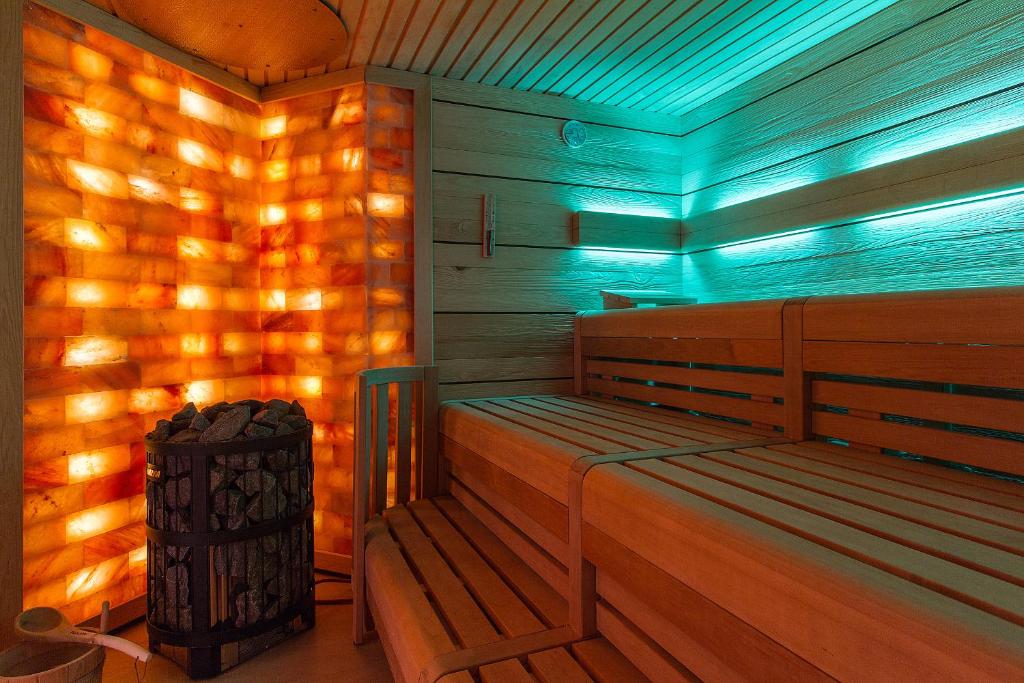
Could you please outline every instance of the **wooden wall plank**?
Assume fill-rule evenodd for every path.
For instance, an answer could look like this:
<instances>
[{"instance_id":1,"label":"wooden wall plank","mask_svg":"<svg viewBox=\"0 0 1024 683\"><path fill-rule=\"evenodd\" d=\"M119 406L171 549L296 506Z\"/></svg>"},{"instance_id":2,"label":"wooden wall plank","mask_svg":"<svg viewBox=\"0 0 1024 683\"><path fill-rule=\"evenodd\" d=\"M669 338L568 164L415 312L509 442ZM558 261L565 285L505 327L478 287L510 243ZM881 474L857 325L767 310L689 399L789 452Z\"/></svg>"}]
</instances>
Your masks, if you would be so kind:
<instances>
[{"instance_id":1,"label":"wooden wall plank","mask_svg":"<svg viewBox=\"0 0 1024 683\"><path fill-rule=\"evenodd\" d=\"M680 283L680 255L574 248L570 238L570 221L576 211L613 211L678 217L678 157L674 151L676 136L622 127L620 114L601 116L607 108L588 106L570 107L555 98L503 94L485 86L453 87L449 81L435 80L433 115L434 280L436 348L445 397L476 397L569 391L572 383L572 324L575 311L602 307L600 289L674 288ZM492 192L497 199L497 248L494 258L481 257L481 195ZM558 139L563 119L587 116L591 137L581 150L571 150Z\"/></svg>"},{"instance_id":2,"label":"wooden wall plank","mask_svg":"<svg viewBox=\"0 0 1024 683\"><path fill-rule=\"evenodd\" d=\"M683 170L684 251L685 291L705 301L918 289L1018 284L1024 276L1019 243L1024 220L1024 131L1019 114L1024 102L1024 5L994 1L915 3L901 0L887 10L693 113L699 127L683 137L684 157L695 162ZM832 62L815 66L809 61L812 55Z\"/></svg>"},{"instance_id":3,"label":"wooden wall plank","mask_svg":"<svg viewBox=\"0 0 1024 683\"><path fill-rule=\"evenodd\" d=\"M23 182L22 159L23 149L22 2L16 1L0 4L0 170L4 182L0 184L0 257L0 335L4 340L0 353L0 382L4 388L3 409L0 413L0 550L0 644L0 650L14 644L13 620L22 609L22 565L23 401L23 234Z\"/></svg>"}]
</instances>

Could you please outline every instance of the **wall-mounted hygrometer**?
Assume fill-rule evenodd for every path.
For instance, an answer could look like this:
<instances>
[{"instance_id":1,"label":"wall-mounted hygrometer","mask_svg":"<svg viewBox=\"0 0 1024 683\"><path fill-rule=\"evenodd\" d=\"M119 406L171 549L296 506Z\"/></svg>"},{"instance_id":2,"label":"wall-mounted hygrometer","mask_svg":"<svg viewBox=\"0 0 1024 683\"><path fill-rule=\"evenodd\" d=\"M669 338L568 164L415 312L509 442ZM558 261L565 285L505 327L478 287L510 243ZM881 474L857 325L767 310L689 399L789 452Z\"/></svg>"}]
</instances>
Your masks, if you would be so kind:
<instances>
[{"instance_id":1,"label":"wall-mounted hygrometer","mask_svg":"<svg viewBox=\"0 0 1024 683\"><path fill-rule=\"evenodd\" d=\"M585 144L587 137L587 131L585 125L577 120L568 120L563 125L561 133L562 138L566 145L573 149L580 148Z\"/></svg>"}]
</instances>

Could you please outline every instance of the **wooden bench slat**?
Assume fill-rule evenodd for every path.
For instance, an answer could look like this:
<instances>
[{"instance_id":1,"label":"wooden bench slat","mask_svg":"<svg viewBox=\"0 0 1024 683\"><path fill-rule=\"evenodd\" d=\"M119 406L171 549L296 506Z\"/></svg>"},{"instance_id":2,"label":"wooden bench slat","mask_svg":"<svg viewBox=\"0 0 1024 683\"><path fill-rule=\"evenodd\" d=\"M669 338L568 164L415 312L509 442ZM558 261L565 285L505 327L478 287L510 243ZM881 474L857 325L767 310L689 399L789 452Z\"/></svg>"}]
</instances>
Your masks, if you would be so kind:
<instances>
[{"instance_id":1,"label":"wooden bench slat","mask_svg":"<svg viewBox=\"0 0 1024 683\"><path fill-rule=\"evenodd\" d=\"M815 433L857 443L868 443L895 450L959 462L1002 472L1016 472L1024 468L1024 442L982 437L933 428L817 411L812 414L812 427Z\"/></svg>"},{"instance_id":2,"label":"wooden bench slat","mask_svg":"<svg viewBox=\"0 0 1024 683\"><path fill-rule=\"evenodd\" d=\"M819 441L772 446L775 448L838 464L845 467L861 469L866 472L873 472L881 476L902 481L984 503L1015 510L1024 511L1024 487L1017 483L954 468L938 467L921 461L865 451Z\"/></svg>"},{"instance_id":3,"label":"wooden bench slat","mask_svg":"<svg viewBox=\"0 0 1024 683\"><path fill-rule=\"evenodd\" d=\"M514 472L527 483L563 504L567 501L565 486L560 484L559 478L578 458L595 452L538 433L475 408L472 403L443 405L441 416L441 434L462 445L506 471Z\"/></svg>"},{"instance_id":4,"label":"wooden bench slat","mask_svg":"<svg viewBox=\"0 0 1024 683\"><path fill-rule=\"evenodd\" d=\"M606 395L655 402L663 405L709 413L715 415L735 417L758 423L780 425L784 422L783 405L688 391L594 378L588 378L587 383L588 390Z\"/></svg>"},{"instance_id":5,"label":"wooden bench slat","mask_svg":"<svg viewBox=\"0 0 1024 683\"><path fill-rule=\"evenodd\" d=\"M639 674L655 681L670 683L699 683L700 679L677 662L645 634L641 632L606 603L599 603L597 607L597 624L602 635L621 657L626 657L622 653L628 653L631 666L635 668ZM608 660L614 660L614 656L608 656L601 662L599 670L602 674L606 671L624 668L621 663L616 664Z\"/></svg>"},{"instance_id":6,"label":"wooden bench slat","mask_svg":"<svg viewBox=\"0 0 1024 683\"><path fill-rule=\"evenodd\" d=\"M841 498L806 490L784 479L780 481L730 466L730 456L742 458L735 453L723 452L689 458L666 458L667 462L746 489L812 513L875 535L1018 585L1024 585L1024 557L1010 553L920 524L886 514L850 501L855 499L854 487L846 487Z\"/></svg>"},{"instance_id":7,"label":"wooden bench slat","mask_svg":"<svg viewBox=\"0 0 1024 683\"><path fill-rule=\"evenodd\" d=\"M469 590L504 635L517 636L540 630L545 626L530 609L487 563L434 505L432 500L419 500L409 504L408 509L430 537Z\"/></svg>"},{"instance_id":8,"label":"wooden bench slat","mask_svg":"<svg viewBox=\"0 0 1024 683\"><path fill-rule=\"evenodd\" d=\"M754 518L620 465L594 467L584 482L584 494L589 503L583 507L584 521L655 563L660 568L745 621L835 678L877 680L893 676L975 680L981 675L999 679L1014 678L1024 671L1024 639L1018 626Z\"/></svg>"},{"instance_id":9,"label":"wooden bench slat","mask_svg":"<svg viewBox=\"0 0 1024 683\"><path fill-rule=\"evenodd\" d=\"M414 568L422 578L441 614L463 646L470 647L500 640L500 636L473 598L405 508L390 508L385 513L385 519L401 545Z\"/></svg>"},{"instance_id":10,"label":"wooden bench slat","mask_svg":"<svg viewBox=\"0 0 1024 683\"><path fill-rule=\"evenodd\" d=\"M458 480L451 480L451 495L477 518L563 596L568 595L568 578L565 567L567 562L567 549L563 544L558 555L550 553L536 542L537 537L533 534L526 536L518 530L526 526L517 520L511 523L505 519L505 513L510 510L498 508L492 509L489 501L485 502L473 492L480 489L471 485L465 485ZM495 504L504 507L499 499L494 499Z\"/></svg>"},{"instance_id":11,"label":"wooden bench slat","mask_svg":"<svg viewBox=\"0 0 1024 683\"><path fill-rule=\"evenodd\" d=\"M767 432L746 425L730 423L662 408L633 404L592 396L572 396L570 397L553 397L549 399L572 405L597 415L609 415L621 420L637 420L654 428L702 443L707 443L722 440L737 440L754 435L762 436Z\"/></svg>"},{"instance_id":12,"label":"wooden bench slat","mask_svg":"<svg viewBox=\"0 0 1024 683\"><path fill-rule=\"evenodd\" d=\"M909 380L954 383L1011 389L1024 389L1024 347L976 346L957 345L855 342L828 342L804 341L803 359L805 371L873 377L888 377Z\"/></svg>"},{"instance_id":13,"label":"wooden bench slat","mask_svg":"<svg viewBox=\"0 0 1024 683\"><path fill-rule=\"evenodd\" d=\"M479 667L479 674L480 678L483 683L536 683L536 679L527 672L524 666L517 660L507 660Z\"/></svg>"},{"instance_id":14,"label":"wooden bench slat","mask_svg":"<svg viewBox=\"0 0 1024 683\"><path fill-rule=\"evenodd\" d=\"M528 484L506 470L494 465L474 452L451 440L442 436L441 443L443 456L450 462L452 475L465 482L467 478L479 483L506 503L516 508L552 534L563 543L567 542L568 533L567 510L566 506Z\"/></svg>"},{"instance_id":15,"label":"wooden bench slat","mask_svg":"<svg viewBox=\"0 0 1024 683\"><path fill-rule=\"evenodd\" d=\"M540 407L524 404L514 399L504 399L492 402L507 409L519 412L553 424L555 429L564 428L592 435L616 444L616 448L623 450L645 450L663 447L671 444L664 441L650 439L637 435L609 428L598 423L582 420Z\"/></svg>"},{"instance_id":16,"label":"wooden bench slat","mask_svg":"<svg viewBox=\"0 0 1024 683\"><path fill-rule=\"evenodd\" d=\"M581 353L587 359L596 357L628 359L653 360L767 368L778 368L782 366L782 348L781 339L749 339L705 338L699 339L643 337L598 337L584 336L581 341Z\"/></svg>"},{"instance_id":17,"label":"wooden bench slat","mask_svg":"<svg viewBox=\"0 0 1024 683\"><path fill-rule=\"evenodd\" d=\"M614 441L586 432L554 424L549 421L528 415L508 408L495 401L473 403L473 407L509 422L561 440L596 453L606 453L630 450L628 443Z\"/></svg>"},{"instance_id":18,"label":"wooden bench slat","mask_svg":"<svg viewBox=\"0 0 1024 683\"><path fill-rule=\"evenodd\" d=\"M722 337L756 339L777 339L781 334L781 311L784 300L759 300L698 306L672 306L587 313L580 316L581 332L588 336L607 336L611 335L642 336L650 334L650 330L659 330L663 336Z\"/></svg>"},{"instance_id":19,"label":"wooden bench slat","mask_svg":"<svg viewBox=\"0 0 1024 683\"><path fill-rule=\"evenodd\" d=\"M593 683L593 680L576 660L563 648L558 648L531 654L527 657L528 664L535 678L541 683Z\"/></svg>"},{"instance_id":20,"label":"wooden bench slat","mask_svg":"<svg viewBox=\"0 0 1024 683\"><path fill-rule=\"evenodd\" d=\"M1009 528L1024 530L1024 515L1014 508L989 502L996 495L987 493L979 495L945 478L945 469L923 464L923 470L934 469L942 476L934 476L929 472L877 466L869 461L863 460L850 448L851 458L844 458L814 444L779 444L770 448L814 462L815 472L826 471L837 479L860 481L870 488L887 492ZM892 457L872 454L879 458Z\"/></svg>"},{"instance_id":21,"label":"wooden bench slat","mask_svg":"<svg viewBox=\"0 0 1024 683\"><path fill-rule=\"evenodd\" d=\"M779 375L734 372L722 370L699 369L675 366L656 365L588 359L585 365L585 371L589 374L607 375L659 382L684 386L695 386L709 389L767 396L783 396L783 377Z\"/></svg>"},{"instance_id":22,"label":"wooden bench slat","mask_svg":"<svg viewBox=\"0 0 1024 683\"><path fill-rule=\"evenodd\" d=\"M586 525L583 532L585 556L597 566L598 592L602 600L608 603L681 662L689 664L695 674L705 680L769 680L803 682L830 680L824 673L738 617L592 526Z\"/></svg>"},{"instance_id":23,"label":"wooden bench slat","mask_svg":"<svg viewBox=\"0 0 1024 683\"><path fill-rule=\"evenodd\" d=\"M567 602L555 589L528 566L518 555L466 508L449 496L432 499L437 506L471 543L474 547L505 580L519 591L522 598L538 612L547 626L552 627L564 624L567 619Z\"/></svg>"},{"instance_id":24,"label":"wooden bench slat","mask_svg":"<svg viewBox=\"0 0 1024 683\"><path fill-rule=\"evenodd\" d=\"M928 526L1009 552L1024 553L1024 533L997 526L960 514L894 495L877 491L859 484L843 481L809 471L808 465L793 458L793 462L771 449L745 449L737 452L720 451L702 456L709 459L790 482L808 489Z\"/></svg>"},{"instance_id":25,"label":"wooden bench slat","mask_svg":"<svg viewBox=\"0 0 1024 683\"><path fill-rule=\"evenodd\" d=\"M891 414L1011 432L1024 431L1024 401L1014 401L987 397L832 381L818 380L812 382L811 399L815 403L867 410Z\"/></svg>"},{"instance_id":26,"label":"wooden bench slat","mask_svg":"<svg viewBox=\"0 0 1024 683\"><path fill-rule=\"evenodd\" d=\"M640 683L648 679L634 666L605 638L599 637L571 644L571 649L574 656L598 683Z\"/></svg>"},{"instance_id":27,"label":"wooden bench slat","mask_svg":"<svg viewBox=\"0 0 1024 683\"><path fill-rule=\"evenodd\" d=\"M776 527L923 586L990 613L1020 626L1024 624L1024 589L997 578L966 568L807 511L774 500L757 493L709 477L692 470L655 460L629 464L632 468L711 501L764 521Z\"/></svg>"},{"instance_id":28,"label":"wooden bench slat","mask_svg":"<svg viewBox=\"0 0 1024 683\"><path fill-rule=\"evenodd\" d=\"M424 594L417 579L409 570L397 546L389 536L384 524L378 519L367 524L366 556L368 561L366 578L376 621L386 624L403 633L401 640L388 639L390 643L401 642L401 652L389 652L389 659L407 680L416 680L422 667L435 656L452 651L455 645Z\"/></svg>"},{"instance_id":29,"label":"wooden bench slat","mask_svg":"<svg viewBox=\"0 0 1024 683\"><path fill-rule=\"evenodd\" d=\"M557 397L537 397L517 400L521 403L538 407L583 421L603 425L610 429L638 435L651 440L663 442L669 445L690 445L698 442L692 439L677 435L667 430L663 431L657 429L657 425L639 418L630 418L609 412L601 413L593 410L588 411L582 406L564 400Z\"/></svg>"}]
</instances>

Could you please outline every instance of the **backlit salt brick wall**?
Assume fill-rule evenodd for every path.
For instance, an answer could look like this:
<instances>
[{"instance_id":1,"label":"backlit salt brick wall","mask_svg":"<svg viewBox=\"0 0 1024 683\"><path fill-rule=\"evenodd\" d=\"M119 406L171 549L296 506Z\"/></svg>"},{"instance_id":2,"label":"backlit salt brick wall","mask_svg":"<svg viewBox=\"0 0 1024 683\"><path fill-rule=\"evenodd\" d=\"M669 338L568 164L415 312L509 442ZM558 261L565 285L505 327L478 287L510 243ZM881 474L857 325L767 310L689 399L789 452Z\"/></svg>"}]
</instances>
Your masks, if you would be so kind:
<instances>
[{"instance_id":1,"label":"backlit salt brick wall","mask_svg":"<svg viewBox=\"0 0 1024 683\"><path fill-rule=\"evenodd\" d=\"M351 552L352 440L354 373L365 368L412 363L412 203L412 92L380 86L356 84L331 92L319 93L263 106L263 154L259 172L262 183L260 220L263 227L261 266L264 394L298 396L317 425L314 441L316 510L314 519L317 549L347 554Z\"/></svg>"},{"instance_id":2,"label":"backlit salt brick wall","mask_svg":"<svg viewBox=\"0 0 1024 683\"><path fill-rule=\"evenodd\" d=\"M98 612L102 599L117 604L145 593L143 433L185 401L205 403L256 396L260 393L261 341L259 302L259 108L115 39L27 3L25 10L25 412L25 607L48 604L62 607L73 623Z\"/></svg>"},{"instance_id":3,"label":"backlit salt brick wall","mask_svg":"<svg viewBox=\"0 0 1024 683\"><path fill-rule=\"evenodd\" d=\"M315 422L317 548L346 554L351 551L351 491L354 372L363 368L412 363L412 92L387 87L358 85L259 107L132 47L28 2L24 9L25 75L25 606L58 605L74 623L97 613L104 599L116 605L145 593L143 434L182 403L279 396L300 398Z\"/></svg>"}]
</instances>

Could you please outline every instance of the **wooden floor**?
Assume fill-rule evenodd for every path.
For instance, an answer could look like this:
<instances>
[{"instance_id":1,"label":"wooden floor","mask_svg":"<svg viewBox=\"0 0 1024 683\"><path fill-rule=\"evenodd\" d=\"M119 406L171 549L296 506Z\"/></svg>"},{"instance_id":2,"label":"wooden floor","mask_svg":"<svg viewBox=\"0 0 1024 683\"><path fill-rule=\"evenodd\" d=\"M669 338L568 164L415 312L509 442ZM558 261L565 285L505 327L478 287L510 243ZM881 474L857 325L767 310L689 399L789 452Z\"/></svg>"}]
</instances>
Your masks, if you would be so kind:
<instances>
[{"instance_id":1,"label":"wooden floor","mask_svg":"<svg viewBox=\"0 0 1024 683\"><path fill-rule=\"evenodd\" d=\"M352 605L322 605L317 608L317 623L316 627L232 669L215 679L224 683L257 681L268 683L300 681L309 683L345 681L349 683L385 683L393 681L379 640L356 648L351 642ZM102 681L113 683L127 683L138 680L153 683L189 681L184 672L170 660L156 655L149 663L144 677L136 678L130 658L120 653L109 650ZM117 634L146 645L145 623L139 621ZM326 599L350 595L348 586L320 585L317 592L318 598Z\"/></svg>"}]
</instances>

